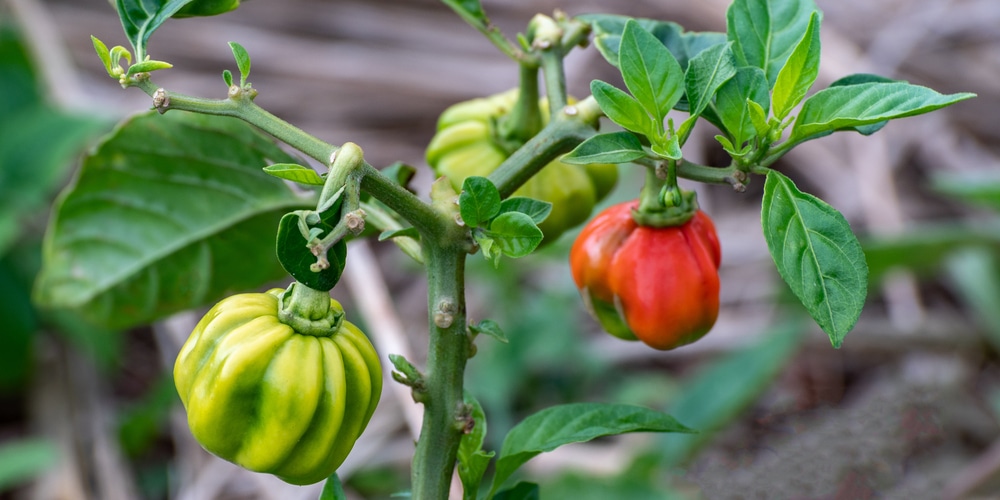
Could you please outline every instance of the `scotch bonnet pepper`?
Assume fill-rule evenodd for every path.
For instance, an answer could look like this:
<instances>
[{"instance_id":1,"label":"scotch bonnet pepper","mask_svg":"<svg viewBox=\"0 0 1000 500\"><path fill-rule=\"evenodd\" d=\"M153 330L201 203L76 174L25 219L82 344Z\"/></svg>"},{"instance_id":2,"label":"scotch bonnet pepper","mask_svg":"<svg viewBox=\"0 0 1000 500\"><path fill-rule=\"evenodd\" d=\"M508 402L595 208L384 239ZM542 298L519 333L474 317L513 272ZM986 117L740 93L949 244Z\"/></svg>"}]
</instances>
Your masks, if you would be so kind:
<instances>
[{"instance_id":1,"label":"scotch bonnet pepper","mask_svg":"<svg viewBox=\"0 0 1000 500\"><path fill-rule=\"evenodd\" d=\"M600 213L583 229L571 248L570 259L572 275L589 311L608 333L627 340L639 340L656 349L669 350L698 340L712 328L718 316L720 283L718 273L721 257L720 245L711 219L699 209L686 223L669 227L641 226L634 219L631 212L639 206L637 200L613 206Z\"/></svg>"},{"instance_id":2,"label":"scotch bonnet pepper","mask_svg":"<svg viewBox=\"0 0 1000 500\"><path fill-rule=\"evenodd\" d=\"M174 367L175 385L187 411L190 430L199 443L211 453L253 471L271 473L289 483L303 485L322 481L335 471L344 460L372 416L380 397L382 377L377 353L365 335L352 324L344 320L341 305L331 298L331 309L340 322L324 336L302 334L279 320L279 297L284 290L276 289L267 292L235 295L220 301L202 318L181 350Z\"/></svg>"},{"instance_id":3,"label":"scotch bonnet pepper","mask_svg":"<svg viewBox=\"0 0 1000 500\"><path fill-rule=\"evenodd\" d=\"M469 176L489 176L509 155L494 138L493 127L497 120L509 113L516 103L518 91L514 89L500 94L458 103L445 110L439 118L436 135L431 139L425 158L438 176L447 176L456 191L460 190L465 178ZM539 226L548 241L553 241L565 231L586 221L595 205L612 190L617 180L617 166L612 164L573 165L554 160L544 167L512 195L534 198L552 203L552 212ZM543 116L547 119L547 103L542 100Z\"/></svg>"}]
</instances>

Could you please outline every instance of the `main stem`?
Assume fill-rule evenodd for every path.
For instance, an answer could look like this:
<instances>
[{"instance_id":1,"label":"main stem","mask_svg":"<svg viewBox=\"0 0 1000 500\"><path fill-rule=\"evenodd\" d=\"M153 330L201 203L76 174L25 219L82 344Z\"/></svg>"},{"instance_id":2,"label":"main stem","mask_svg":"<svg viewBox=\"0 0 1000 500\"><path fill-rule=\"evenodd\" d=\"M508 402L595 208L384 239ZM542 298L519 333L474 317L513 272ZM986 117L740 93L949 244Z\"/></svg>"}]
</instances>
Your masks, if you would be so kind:
<instances>
[{"instance_id":1,"label":"main stem","mask_svg":"<svg viewBox=\"0 0 1000 500\"><path fill-rule=\"evenodd\" d=\"M428 281L428 299L430 342L425 376L426 390L421 396L425 408L421 433L416 446L412 469L412 498L419 500L443 500L448 498L464 422L462 420L464 404L463 389L464 370L469 354L469 340L466 329L464 278L466 251L459 245L436 246L433 241L425 245L424 257Z\"/></svg>"}]
</instances>

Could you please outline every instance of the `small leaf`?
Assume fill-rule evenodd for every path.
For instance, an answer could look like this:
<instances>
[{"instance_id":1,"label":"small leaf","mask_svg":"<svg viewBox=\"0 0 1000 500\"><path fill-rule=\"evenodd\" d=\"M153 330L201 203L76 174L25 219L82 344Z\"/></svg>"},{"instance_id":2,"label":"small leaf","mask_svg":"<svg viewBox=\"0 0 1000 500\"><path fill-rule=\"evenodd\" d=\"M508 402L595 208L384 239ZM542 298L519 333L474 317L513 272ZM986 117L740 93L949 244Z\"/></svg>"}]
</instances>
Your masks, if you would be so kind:
<instances>
[{"instance_id":1,"label":"small leaf","mask_svg":"<svg viewBox=\"0 0 1000 500\"><path fill-rule=\"evenodd\" d=\"M768 133L770 129L767 117L768 111L763 105L754 100L748 98L746 101L750 118L757 135L762 136Z\"/></svg>"},{"instance_id":2,"label":"small leaf","mask_svg":"<svg viewBox=\"0 0 1000 500\"><path fill-rule=\"evenodd\" d=\"M467 392L464 396L465 404L471 408L471 417L473 421L473 425L470 431L462 436L458 452L458 464L457 468L464 492L463 500L476 500L483 476L495 452L486 453L482 449L487 430L485 413L477 400Z\"/></svg>"},{"instance_id":3,"label":"small leaf","mask_svg":"<svg viewBox=\"0 0 1000 500\"><path fill-rule=\"evenodd\" d=\"M225 71L224 69L222 74L225 84L226 82L227 87L229 87L233 85L233 78L232 74L230 70L226 69Z\"/></svg>"},{"instance_id":4,"label":"small leaf","mask_svg":"<svg viewBox=\"0 0 1000 500\"><path fill-rule=\"evenodd\" d=\"M324 185L324 180L314 169L294 163L278 163L264 167L263 171L272 176L302 184L320 186Z\"/></svg>"},{"instance_id":5,"label":"small leaf","mask_svg":"<svg viewBox=\"0 0 1000 500\"><path fill-rule=\"evenodd\" d=\"M496 322L492 320L487 319L473 325L469 325L469 329L474 333L487 335L502 343L508 343L509 341L504 332Z\"/></svg>"},{"instance_id":6,"label":"small leaf","mask_svg":"<svg viewBox=\"0 0 1000 500\"><path fill-rule=\"evenodd\" d=\"M818 76L820 60L820 32L821 16L819 12L813 12L811 16L805 33L780 71L776 80L772 94L772 109L777 120L783 120L788 114L805 96Z\"/></svg>"},{"instance_id":7,"label":"small leaf","mask_svg":"<svg viewBox=\"0 0 1000 500\"><path fill-rule=\"evenodd\" d=\"M464 20L475 27L481 27L485 28L489 25L489 21L482 7L480 0L442 0L442 2L453 10Z\"/></svg>"},{"instance_id":8,"label":"small leaf","mask_svg":"<svg viewBox=\"0 0 1000 500\"><path fill-rule=\"evenodd\" d=\"M173 67L172 64L166 62L153 60L145 60L132 65L128 68L127 75L130 76L140 73L146 73L162 69L168 69Z\"/></svg>"},{"instance_id":9,"label":"small leaf","mask_svg":"<svg viewBox=\"0 0 1000 500\"><path fill-rule=\"evenodd\" d=\"M501 204L500 194L496 187L487 178L478 176L471 176L464 179L462 191L459 197L459 208L462 219L468 227L473 228L484 226L499 213Z\"/></svg>"},{"instance_id":10,"label":"small leaf","mask_svg":"<svg viewBox=\"0 0 1000 500\"><path fill-rule=\"evenodd\" d=\"M653 121L638 101L627 93L601 80L592 80L591 85L591 92L606 116L614 122L626 129L647 136L657 136L659 132Z\"/></svg>"},{"instance_id":11,"label":"small leaf","mask_svg":"<svg viewBox=\"0 0 1000 500\"><path fill-rule=\"evenodd\" d=\"M317 258L306 245L313 239L322 237L334 227L322 221L309 227L309 238L304 237L299 227L300 219L299 214L292 212L284 215L279 223L276 241L277 258L287 273L306 286L315 290L326 291L332 289L339 281L345 266L347 254L346 242L342 239L333 245L327 252L328 267L318 272L312 271L312 266L317 262Z\"/></svg>"},{"instance_id":12,"label":"small leaf","mask_svg":"<svg viewBox=\"0 0 1000 500\"><path fill-rule=\"evenodd\" d=\"M146 56L146 45L151 34L175 13L193 0L116 0L115 4L125 33L132 44L136 57L136 61L144 61Z\"/></svg>"},{"instance_id":13,"label":"small leaf","mask_svg":"<svg viewBox=\"0 0 1000 500\"><path fill-rule=\"evenodd\" d=\"M59 459L59 449L50 439L36 438L31 438L5 442L0 448L0 490L6 491L36 476L55 465Z\"/></svg>"},{"instance_id":14,"label":"small leaf","mask_svg":"<svg viewBox=\"0 0 1000 500\"><path fill-rule=\"evenodd\" d=\"M868 283L868 269L861 246L843 215L817 197L799 191L790 179L776 171L770 171L765 181L761 220L765 238L779 273L818 324L828 335L834 347L840 347L844 338L858 320L866 299Z\"/></svg>"},{"instance_id":15,"label":"small leaf","mask_svg":"<svg viewBox=\"0 0 1000 500\"><path fill-rule=\"evenodd\" d=\"M610 133L598 134L589 138L559 160L566 163L583 165L597 163L609 163L613 164L626 163L645 157L646 153L637 137L631 132L624 131Z\"/></svg>"},{"instance_id":16,"label":"small leaf","mask_svg":"<svg viewBox=\"0 0 1000 500\"><path fill-rule=\"evenodd\" d=\"M682 125L679 134L685 137L697 118L713 99L720 87L736 75L737 71L731 45L727 43L718 45L703 51L691 60L685 74L685 86L690 116Z\"/></svg>"},{"instance_id":17,"label":"small leaf","mask_svg":"<svg viewBox=\"0 0 1000 500\"><path fill-rule=\"evenodd\" d=\"M497 216L492 222L487 233L494 241L498 249L506 256L513 258L523 257L534 251L543 239L543 233L528 214L517 212L507 212Z\"/></svg>"},{"instance_id":18,"label":"small leaf","mask_svg":"<svg viewBox=\"0 0 1000 500\"><path fill-rule=\"evenodd\" d=\"M332 475L328 477L324 485L318 500L347 500L348 498L340 480L335 471Z\"/></svg>"},{"instance_id":19,"label":"small leaf","mask_svg":"<svg viewBox=\"0 0 1000 500\"><path fill-rule=\"evenodd\" d=\"M733 78L720 87L716 96L715 107L726 130L732 139L734 148L738 149L745 143L755 137L766 133L767 115L767 110L770 106L769 88L763 72L760 68L748 67L739 68ZM751 102L755 103L756 107L749 104Z\"/></svg>"},{"instance_id":20,"label":"small leaf","mask_svg":"<svg viewBox=\"0 0 1000 500\"><path fill-rule=\"evenodd\" d=\"M104 65L109 76L115 77L112 71L112 65L110 53L106 45L100 40L94 36L91 36L93 45L97 54Z\"/></svg>"},{"instance_id":21,"label":"small leaf","mask_svg":"<svg viewBox=\"0 0 1000 500\"><path fill-rule=\"evenodd\" d=\"M733 42L733 50L739 66L751 66L763 69L770 86L773 86L781 69L792 52L805 33L812 14L818 10L813 0L735 0L730 6L727 12L727 34L729 41Z\"/></svg>"},{"instance_id":22,"label":"small leaf","mask_svg":"<svg viewBox=\"0 0 1000 500\"><path fill-rule=\"evenodd\" d=\"M908 117L930 112L973 97L973 93L960 93L944 95L928 88L903 82L873 82L846 86L829 87L816 93L806 100L795 122L790 140L798 142L830 134L835 131L853 129L887 120Z\"/></svg>"},{"instance_id":23,"label":"small leaf","mask_svg":"<svg viewBox=\"0 0 1000 500\"><path fill-rule=\"evenodd\" d=\"M543 222L550 214L552 210L552 203L525 197L512 197L502 201L499 214L510 212L519 212L527 215L537 224Z\"/></svg>"},{"instance_id":24,"label":"small leaf","mask_svg":"<svg viewBox=\"0 0 1000 500\"><path fill-rule=\"evenodd\" d=\"M124 57L127 62L131 66L132 56L127 49L121 46L116 46L111 49L110 54L112 62L112 67L115 68L120 66L121 59Z\"/></svg>"},{"instance_id":25,"label":"small leaf","mask_svg":"<svg viewBox=\"0 0 1000 500\"><path fill-rule=\"evenodd\" d=\"M243 46L236 42L228 42L241 75L240 82L241 87L245 86L250 73L251 66L251 62L249 54Z\"/></svg>"},{"instance_id":26,"label":"small leaf","mask_svg":"<svg viewBox=\"0 0 1000 500\"><path fill-rule=\"evenodd\" d=\"M627 88L646 111L662 127L663 120L684 93L684 73L678 62L664 45L635 21L631 20L626 23L622 36L619 57L619 67Z\"/></svg>"},{"instance_id":27,"label":"small leaf","mask_svg":"<svg viewBox=\"0 0 1000 500\"><path fill-rule=\"evenodd\" d=\"M540 500L540 493L538 484L527 482L518 482L515 486L499 492L493 496L493 500Z\"/></svg>"},{"instance_id":28,"label":"small leaf","mask_svg":"<svg viewBox=\"0 0 1000 500\"><path fill-rule=\"evenodd\" d=\"M682 151L679 142L679 136L675 134L668 139L665 143L661 143L653 144L651 148L653 153L662 158L673 160L680 160L682 157Z\"/></svg>"},{"instance_id":29,"label":"small leaf","mask_svg":"<svg viewBox=\"0 0 1000 500\"><path fill-rule=\"evenodd\" d=\"M551 451L565 444L584 442L600 437L636 432L677 432L690 433L694 431L681 424L669 415L642 407L627 405L591 403L574 403L547 408L526 418L509 431L502 445L491 490L492 495L511 475L518 468L532 458L543 452Z\"/></svg>"}]
</instances>

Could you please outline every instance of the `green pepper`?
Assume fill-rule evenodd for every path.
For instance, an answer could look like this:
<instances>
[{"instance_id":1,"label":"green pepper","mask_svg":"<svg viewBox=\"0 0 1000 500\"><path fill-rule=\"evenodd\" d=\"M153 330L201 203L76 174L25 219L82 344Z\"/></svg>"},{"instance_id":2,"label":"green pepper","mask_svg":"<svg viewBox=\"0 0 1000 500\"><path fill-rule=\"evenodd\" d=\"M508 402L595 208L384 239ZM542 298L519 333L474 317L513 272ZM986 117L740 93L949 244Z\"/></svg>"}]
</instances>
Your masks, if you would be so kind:
<instances>
[{"instance_id":1,"label":"green pepper","mask_svg":"<svg viewBox=\"0 0 1000 500\"><path fill-rule=\"evenodd\" d=\"M364 333L343 318L343 309L337 301L330 299L334 327L325 332L300 333L280 319L279 304L282 289L274 289L267 292L234 295L219 302L200 321L178 355L174 368L175 385L187 411L190 430L199 443L211 453L253 471L271 473L292 484L304 485L323 481L339 467L368 423L379 400L382 382L381 366L376 352Z\"/></svg>"},{"instance_id":2,"label":"green pepper","mask_svg":"<svg viewBox=\"0 0 1000 500\"><path fill-rule=\"evenodd\" d=\"M447 177L456 190L460 190L465 178L469 176L487 176L497 168L509 155L496 139L494 129L497 120L508 114L516 103L518 91L514 89L500 94L458 103L445 110L438 120L437 132L428 146L426 159L437 175ZM617 180L617 166L609 164L598 164L581 166L564 163L557 159L549 163L512 195L529 197L552 203L552 212L539 226L548 242L553 241L564 232L586 221L595 205L612 190ZM544 110L547 106L543 99L541 106Z\"/></svg>"}]
</instances>

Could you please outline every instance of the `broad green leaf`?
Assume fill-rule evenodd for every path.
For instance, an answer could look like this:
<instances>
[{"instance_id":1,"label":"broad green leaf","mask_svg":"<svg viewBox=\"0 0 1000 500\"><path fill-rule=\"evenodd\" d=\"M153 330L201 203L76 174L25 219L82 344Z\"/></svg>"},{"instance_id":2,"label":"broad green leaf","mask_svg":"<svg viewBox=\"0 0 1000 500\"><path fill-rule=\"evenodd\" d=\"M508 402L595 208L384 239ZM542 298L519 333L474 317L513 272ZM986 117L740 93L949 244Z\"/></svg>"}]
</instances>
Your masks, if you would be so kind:
<instances>
[{"instance_id":1,"label":"broad green leaf","mask_svg":"<svg viewBox=\"0 0 1000 500\"><path fill-rule=\"evenodd\" d=\"M551 203L526 197L512 197L505 200L501 203L499 213L516 212L522 213L527 215L537 224L543 222L550 214L552 210L552 205Z\"/></svg>"},{"instance_id":2,"label":"broad green leaf","mask_svg":"<svg viewBox=\"0 0 1000 500\"><path fill-rule=\"evenodd\" d=\"M993 170L982 170L957 173L952 173L945 175L937 175L932 178L932 185L934 190L947 195L961 202L979 205L1000 212L1000 174Z\"/></svg>"},{"instance_id":3,"label":"broad green leaf","mask_svg":"<svg viewBox=\"0 0 1000 500\"><path fill-rule=\"evenodd\" d=\"M626 129L647 136L657 136L659 132L653 121L638 101L626 92L600 80L592 80L591 85L592 94L606 116L614 122Z\"/></svg>"},{"instance_id":4,"label":"broad green leaf","mask_svg":"<svg viewBox=\"0 0 1000 500\"><path fill-rule=\"evenodd\" d=\"M471 430L462 436L458 452L458 464L457 468L464 492L463 500L476 500L482 479L488 465L495 452L486 453L482 448L487 431L486 416L479 402L467 391L464 396L465 403L471 410L471 415L474 423Z\"/></svg>"},{"instance_id":5,"label":"broad green leaf","mask_svg":"<svg viewBox=\"0 0 1000 500\"><path fill-rule=\"evenodd\" d=\"M821 16L819 12L813 12L810 17L806 32L798 43L780 71L776 80L773 91L772 102L775 117L779 120L783 120L788 114L805 96L818 76L820 60L820 32Z\"/></svg>"},{"instance_id":6,"label":"broad green leaf","mask_svg":"<svg viewBox=\"0 0 1000 500\"><path fill-rule=\"evenodd\" d=\"M743 67L736 72L735 76L720 87L716 96L715 107L736 149L741 148L743 144L766 131L757 128L766 126L766 116L770 107L769 88L762 69L751 67ZM764 125L757 124L755 120L748 100L758 104Z\"/></svg>"},{"instance_id":7,"label":"broad green leaf","mask_svg":"<svg viewBox=\"0 0 1000 500\"><path fill-rule=\"evenodd\" d=\"M551 451L565 444L584 442L600 437L636 432L675 432L690 433L695 431L686 427L669 415L642 407L616 404L586 403L574 403L547 408L526 418L508 433L502 445L491 490L495 492L511 475L518 468L532 458L543 452Z\"/></svg>"},{"instance_id":8,"label":"broad green leaf","mask_svg":"<svg viewBox=\"0 0 1000 500\"><path fill-rule=\"evenodd\" d=\"M318 500L347 500L348 498L338 475L334 472L326 480Z\"/></svg>"},{"instance_id":9,"label":"broad green leaf","mask_svg":"<svg viewBox=\"0 0 1000 500\"><path fill-rule=\"evenodd\" d=\"M619 56L619 67L627 88L646 111L662 128L664 118L684 93L684 72L669 50L651 34L634 21L628 21L622 35Z\"/></svg>"},{"instance_id":10,"label":"broad green leaf","mask_svg":"<svg viewBox=\"0 0 1000 500\"><path fill-rule=\"evenodd\" d=\"M750 344L709 362L684 381L679 391L666 407L666 412L699 430L698 435L670 434L659 437L666 467L680 465L728 423L739 416L746 407L752 404L782 370L796 352L802 338L801 329L797 324L789 323L778 327Z\"/></svg>"},{"instance_id":11,"label":"broad green leaf","mask_svg":"<svg viewBox=\"0 0 1000 500\"><path fill-rule=\"evenodd\" d=\"M995 252L1000 252L1000 221L999 220L978 221L973 225L958 224L951 222L932 224L921 224L902 234L867 238L862 242L869 268L869 279L872 284L879 283L884 276L896 269L905 269L921 275L931 275L942 268L944 260L960 249L972 247L989 247Z\"/></svg>"},{"instance_id":12,"label":"broad green leaf","mask_svg":"<svg viewBox=\"0 0 1000 500\"><path fill-rule=\"evenodd\" d=\"M840 347L846 334L851 330L859 317L867 295L868 269L861 246L843 215L817 197L799 191L790 179L776 171L770 171L766 177L762 207L762 224L765 238L780 275L813 318L828 335L834 347Z\"/></svg>"},{"instance_id":13,"label":"broad green leaf","mask_svg":"<svg viewBox=\"0 0 1000 500\"><path fill-rule=\"evenodd\" d=\"M7 490L29 480L55 465L59 458L59 449L51 440L42 438L26 438L13 441L9 441L0 446L0 490Z\"/></svg>"},{"instance_id":14,"label":"broad green leaf","mask_svg":"<svg viewBox=\"0 0 1000 500\"><path fill-rule=\"evenodd\" d=\"M281 218L278 225L276 241L276 253L278 260L287 273L306 286L315 290L326 291L330 290L338 283L346 265L347 251L346 241L342 238L327 251L328 267L317 272L312 270L312 266L317 262L317 258L308 247L309 240L304 237L300 227L301 219L298 213L288 213ZM317 223L308 227L315 238L322 238L332 230L333 226L321 220Z\"/></svg>"},{"instance_id":15,"label":"broad green leaf","mask_svg":"<svg viewBox=\"0 0 1000 500\"><path fill-rule=\"evenodd\" d=\"M501 202L499 191L487 178L478 176L470 176L464 180L459 200L460 213L463 220L468 227L473 228L484 226L500 212Z\"/></svg>"},{"instance_id":16,"label":"broad green leaf","mask_svg":"<svg viewBox=\"0 0 1000 500\"><path fill-rule=\"evenodd\" d=\"M541 500L538 484L527 482L519 482L514 486L499 492L491 498L494 500Z\"/></svg>"},{"instance_id":17,"label":"broad green leaf","mask_svg":"<svg viewBox=\"0 0 1000 500\"><path fill-rule=\"evenodd\" d=\"M302 184L309 185L320 186L324 185L324 179L312 168L293 163L277 163L263 168L264 172L272 176Z\"/></svg>"},{"instance_id":18,"label":"broad green leaf","mask_svg":"<svg viewBox=\"0 0 1000 500\"><path fill-rule=\"evenodd\" d=\"M491 223L487 234L493 239L496 246L503 255L513 258L523 257L531 253L541 242L544 235L529 215L518 212L506 212L497 216Z\"/></svg>"},{"instance_id":19,"label":"broad green leaf","mask_svg":"<svg viewBox=\"0 0 1000 500\"><path fill-rule=\"evenodd\" d=\"M237 65L239 71L241 75L240 80L240 85L241 87L245 86L246 82L249 77L251 66L250 56L244 47L238 43L230 41L228 42Z\"/></svg>"},{"instance_id":20,"label":"broad green leaf","mask_svg":"<svg viewBox=\"0 0 1000 500\"><path fill-rule=\"evenodd\" d=\"M973 93L960 93L944 95L928 88L903 82L873 82L844 86L830 87L820 91L806 99L794 125L790 140L799 142L829 134L835 131L853 129L887 120L908 117L930 112L973 97Z\"/></svg>"},{"instance_id":21,"label":"broad green leaf","mask_svg":"<svg viewBox=\"0 0 1000 500\"><path fill-rule=\"evenodd\" d=\"M770 85L774 85L781 69L805 33L811 16L817 9L813 0L734 0L727 12L727 34L729 41L733 42L733 51L740 66L751 66L763 69Z\"/></svg>"},{"instance_id":22,"label":"broad green leaf","mask_svg":"<svg viewBox=\"0 0 1000 500\"><path fill-rule=\"evenodd\" d=\"M151 34L175 13L193 0L116 0L115 4L125 33L132 45L138 62L145 60L147 43Z\"/></svg>"},{"instance_id":23,"label":"broad green leaf","mask_svg":"<svg viewBox=\"0 0 1000 500\"><path fill-rule=\"evenodd\" d=\"M502 343L510 343L504 332L496 322L492 320L487 319L473 325L469 325L469 329L474 333L487 335Z\"/></svg>"},{"instance_id":24,"label":"broad green leaf","mask_svg":"<svg viewBox=\"0 0 1000 500\"><path fill-rule=\"evenodd\" d=\"M889 83L898 81L883 76L871 74L852 74L837 80L830 84L830 87L845 86L876 82ZM864 135L870 135L882 129L889 121L882 121L873 124L856 127L851 127L844 130L853 130Z\"/></svg>"},{"instance_id":25,"label":"broad green leaf","mask_svg":"<svg viewBox=\"0 0 1000 500\"><path fill-rule=\"evenodd\" d=\"M576 18L591 24L594 34L594 42L599 51L611 65L618 67L621 36L628 21L633 20L659 40L671 52L681 68L686 68L691 58L707 48L727 42L725 33L707 32L685 32L681 26L673 22L639 18L609 14L586 14Z\"/></svg>"},{"instance_id":26,"label":"broad green leaf","mask_svg":"<svg viewBox=\"0 0 1000 500\"><path fill-rule=\"evenodd\" d=\"M678 134L682 137L686 137L695 123L698 117L712 101L720 87L735 76L737 70L731 49L730 44L720 44L705 50L691 59L685 74L685 87L690 117L683 122Z\"/></svg>"},{"instance_id":27,"label":"broad green leaf","mask_svg":"<svg viewBox=\"0 0 1000 500\"><path fill-rule=\"evenodd\" d=\"M585 165L595 163L627 163L645 157L646 153L637 137L632 132L622 131L594 135L586 140L569 153L562 157L561 161L565 163Z\"/></svg>"},{"instance_id":28,"label":"broad green leaf","mask_svg":"<svg viewBox=\"0 0 1000 500\"><path fill-rule=\"evenodd\" d=\"M316 202L299 197L280 181L260 170L269 163L295 161L266 137L239 119L177 112L160 115L154 112L134 116L120 125L86 158L73 184L61 194L47 232L43 252L43 269L36 284L35 299L45 307L74 309L91 321L114 329L151 322L171 313L199 306L236 292L255 288L286 275L274 257L275 229L283 213Z\"/></svg>"}]
</instances>

